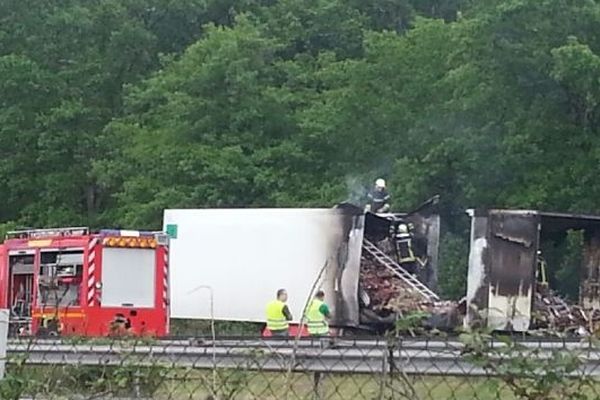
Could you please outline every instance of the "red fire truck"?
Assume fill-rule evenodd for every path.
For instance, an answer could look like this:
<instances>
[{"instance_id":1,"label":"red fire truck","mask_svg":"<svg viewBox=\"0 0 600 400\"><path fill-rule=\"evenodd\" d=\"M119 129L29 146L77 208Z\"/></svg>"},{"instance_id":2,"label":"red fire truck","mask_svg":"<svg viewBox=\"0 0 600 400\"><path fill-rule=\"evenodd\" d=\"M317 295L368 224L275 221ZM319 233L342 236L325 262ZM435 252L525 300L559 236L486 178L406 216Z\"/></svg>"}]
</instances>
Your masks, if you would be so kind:
<instances>
[{"instance_id":1,"label":"red fire truck","mask_svg":"<svg viewBox=\"0 0 600 400\"><path fill-rule=\"evenodd\" d=\"M5 242L0 245L0 308L9 309L11 331L18 334L45 335L101 336L126 333L136 335L165 336L169 333L168 252L168 236L151 232L103 230L92 234L88 228L72 228L25 230L8 233Z\"/></svg>"}]
</instances>

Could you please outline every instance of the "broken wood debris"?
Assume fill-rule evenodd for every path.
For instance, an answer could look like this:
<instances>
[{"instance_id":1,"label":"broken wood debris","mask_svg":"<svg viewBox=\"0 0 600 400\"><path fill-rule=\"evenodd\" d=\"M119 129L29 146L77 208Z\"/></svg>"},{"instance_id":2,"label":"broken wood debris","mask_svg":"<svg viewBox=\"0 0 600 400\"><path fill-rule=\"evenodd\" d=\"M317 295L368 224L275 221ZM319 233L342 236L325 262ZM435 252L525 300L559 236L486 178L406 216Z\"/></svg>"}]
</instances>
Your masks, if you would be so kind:
<instances>
[{"instance_id":1,"label":"broken wood debris","mask_svg":"<svg viewBox=\"0 0 600 400\"><path fill-rule=\"evenodd\" d=\"M399 316L417 312L423 312L431 314L456 314L457 302L451 301L433 301L425 297L411 285L388 268L386 268L375 259L363 256L361 263L360 280L362 288L370 300L368 307L375 312L384 316L395 314ZM393 250L388 241L385 240L375 244L379 249L394 259Z\"/></svg>"},{"instance_id":2,"label":"broken wood debris","mask_svg":"<svg viewBox=\"0 0 600 400\"><path fill-rule=\"evenodd\" d=\"M596 309L591 309L587 310L579 305L569 303L563 299L551 289L539 284L535 294L533 309L533 328L550 332L570 334L585 335L596 331L600 325L600 310Z\"/></svg>"}]
</instances>

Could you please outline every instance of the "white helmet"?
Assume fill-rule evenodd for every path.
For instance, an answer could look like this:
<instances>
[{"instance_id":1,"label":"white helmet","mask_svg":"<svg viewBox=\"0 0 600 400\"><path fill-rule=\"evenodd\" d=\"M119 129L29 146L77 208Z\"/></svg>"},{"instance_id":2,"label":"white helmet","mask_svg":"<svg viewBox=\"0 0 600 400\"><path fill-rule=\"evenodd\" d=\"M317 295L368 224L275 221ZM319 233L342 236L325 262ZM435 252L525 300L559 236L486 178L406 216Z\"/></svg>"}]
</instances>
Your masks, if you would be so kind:
<instances>
[{"instance_id":1,"label":"white helmet","mask_svg":"<svg viewBox=\"0 0 600 400\"><path fill-rule=\"evenodd\" d=\"M379 179L376 180L375 185L376 187L380 188L384 188L386 187L386 183L384 179L379 178Z\"/></svg>"}]
</instances>

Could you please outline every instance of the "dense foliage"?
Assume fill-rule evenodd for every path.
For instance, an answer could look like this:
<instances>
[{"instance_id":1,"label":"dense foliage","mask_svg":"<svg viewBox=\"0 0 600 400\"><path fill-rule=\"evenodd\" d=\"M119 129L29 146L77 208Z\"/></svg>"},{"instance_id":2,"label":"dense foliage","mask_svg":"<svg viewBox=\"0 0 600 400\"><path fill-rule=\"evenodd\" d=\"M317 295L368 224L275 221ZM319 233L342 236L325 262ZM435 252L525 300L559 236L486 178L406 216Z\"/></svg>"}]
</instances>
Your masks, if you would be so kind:
<instances>
[{"instance_id":1,"label":"dense foliage","mask_svg":"<svg viewBox=\"0 0 600 400\"><path fill-rule=\"evenodd\" d=\"M3 0L0 9L0 230L14 226L48 226L69 225L159 227L163 207L286 206L326 206L359 196L376 176L388 178L396 209L408 209L434 194L441 194L444 228L451 233L449 255L464 247L466 229L463 209L474 206L525 207L599 213L600 182L600 2L596 0L493 0L482 2L462 0L62 0ZM454 259L447 264L458 271L465 270Z\"/></svg>"}]
</instances>

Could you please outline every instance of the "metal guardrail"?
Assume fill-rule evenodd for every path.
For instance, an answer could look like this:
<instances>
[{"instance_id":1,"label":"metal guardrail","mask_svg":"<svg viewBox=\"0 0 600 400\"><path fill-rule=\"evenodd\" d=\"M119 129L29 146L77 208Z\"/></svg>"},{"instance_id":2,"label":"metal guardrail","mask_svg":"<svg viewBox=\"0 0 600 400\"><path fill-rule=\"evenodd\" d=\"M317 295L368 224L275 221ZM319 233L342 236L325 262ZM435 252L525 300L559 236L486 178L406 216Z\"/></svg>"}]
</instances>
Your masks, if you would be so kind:
<instances>
[{"instance_id":1,"label":"metal guardrail","mask_svg":"<svg viewBox=\"0 0 600 400\"><path fill-rule=\"evenodd\" d=\"M237 339L182 339L176 338L151 341L110 340L106 339L83 341L52 339L10 340L8 344L8 382L27 382L20 397L45 398L98 398L209 399L234 398L232 390L245 399L281 399L281 393L292 391L289 399L364 399L387 398L414 399L461 398L484 399L512 397L507 395L506 372L501 368L489 367L511 363L511 357L527 357L532 371L509 372L510 380L521 379L528 385L546 374L544 368L555 368L550 361L557 354L577 354L579 362L576 367L563 369L559 366L551 372L567 377L555 384L565 386L584 376L593 394L600 385L600 350L591 341L533 340L519 341L515 352L503 353L510 345L502 341L488 342L484 347L486 365L471 357L473 348L456 339L370 339L322 338L295 341L257 338ZM490 397L489 390L498 391Z\"/></svg>"},{"instance_id":2,"label":"metal guardrail","mask_svg":"<svg viewBox=\"0 0 600 400\"><path fill-rule=\"evenodd\" d=\"M76 344L53 340L29 342L10 341L8 347L8 358L26 359L28 364L37 365L120 365L125 362L142 366L158 364L184 368L207 369L213 368L216 362L219 368L233 368L243 365L250 369L258 369L268 371L284 371L291 367L293 371L316 372L347 372L366 373L381 372L389 369L389 359L395 360L395 367L408 374L427 375L455 375L484 376L490 373L466 360L463 355L465 345L457 341L403 341L399 342L371 341L336 341L332 343L329 339L305 341L276 341L255 340L235 341L231 340L207 341L191 344L185 341L161 341L154 343L139 343L117 342L106 344ZM551 342L524 342L520 344L526 349L538 351L535 357L541 358L550 357L552 350L578 351L583 359L586 373L600 377L600 350L592 347L589 343L575 342ZM504 346L499 342L492 346Z\"/></svg>"}]
</instances>

